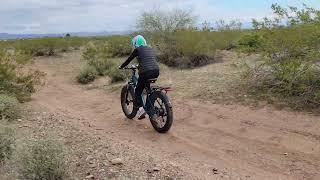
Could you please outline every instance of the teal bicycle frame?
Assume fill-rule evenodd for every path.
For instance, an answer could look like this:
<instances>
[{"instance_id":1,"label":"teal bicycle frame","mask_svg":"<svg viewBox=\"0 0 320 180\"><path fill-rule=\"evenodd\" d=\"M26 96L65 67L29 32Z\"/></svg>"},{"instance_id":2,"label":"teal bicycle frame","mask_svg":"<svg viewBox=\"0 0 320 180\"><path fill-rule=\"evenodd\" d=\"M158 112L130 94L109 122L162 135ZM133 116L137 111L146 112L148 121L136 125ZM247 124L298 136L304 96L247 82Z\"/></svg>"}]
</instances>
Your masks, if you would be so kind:
<instances>
[{"instance_id":1,"label":"teal bicycle frame","mask_svg":"<svg viewBox=\"0 0 320 180\"><path fill-rule=\"evenodd\" d=\"M145 89L147 94L146 93L146 98L142 98L144 97L143 93L140 97L141 98L143 103L143 107L149 116L152 116L154 114L153 109L152 102L151 104L150 96L152 93L152 87L151 89L150 85L149 83ZM139 76L137 73L135 68L129 68L133 70L132 77L131 76L131 81L128 83L134 87L134 89L135 89L137 85Z\"/></svg>"}]
</instances>

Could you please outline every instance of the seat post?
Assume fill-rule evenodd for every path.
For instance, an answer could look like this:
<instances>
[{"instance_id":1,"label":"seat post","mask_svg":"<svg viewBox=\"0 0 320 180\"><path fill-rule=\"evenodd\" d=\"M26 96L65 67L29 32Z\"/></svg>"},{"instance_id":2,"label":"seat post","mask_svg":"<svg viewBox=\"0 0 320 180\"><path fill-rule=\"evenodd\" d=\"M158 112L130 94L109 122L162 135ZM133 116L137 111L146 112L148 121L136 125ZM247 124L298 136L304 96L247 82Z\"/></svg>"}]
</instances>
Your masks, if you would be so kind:
<instances>
[{"instance_id":1,"label":"seat post","mask_svg":"<svg viewBox=\"0 0 320 180\"><path fill-rule=\"evenodd\" d=\"M156 77L155 79L148 79L147 82L146 87L149 94L151 91L151 83L155 83L157 81Z\"/></svg>"},{"instance_id":2,"label":"seat post","mask_svg":"<svg viewBox=\"0 0 320 180\"><path fill-rule=\"evenodd\" d=\"M148 94L151 90L151 84L152 83L148 82L146 84L146 90Z\"/></svg>"}]
</instances>

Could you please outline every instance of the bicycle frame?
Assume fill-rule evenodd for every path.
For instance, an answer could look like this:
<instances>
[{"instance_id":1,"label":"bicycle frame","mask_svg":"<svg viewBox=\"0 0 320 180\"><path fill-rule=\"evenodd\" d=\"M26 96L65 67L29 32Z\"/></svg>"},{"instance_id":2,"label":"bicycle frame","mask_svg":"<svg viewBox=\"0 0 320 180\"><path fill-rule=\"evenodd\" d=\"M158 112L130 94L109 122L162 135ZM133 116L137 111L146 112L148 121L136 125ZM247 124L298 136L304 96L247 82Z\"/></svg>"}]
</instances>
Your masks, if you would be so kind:
<instances>
[{"instance_id":1,"label":"bicycle frame","mask_svg":"<svg viewBox=\"0 0 320 180\"><path fill-rule=\"evenodd\" d=\"M172 89L169 87L163 87L154 85L157 79L150 79L146 82L146 86L141 96L137 97L142 99L142 105L149 117L151 123L154 129L160 133L164 133L168 132L172 125L173 119L173 115L172 106L169 98L166 93ZM138 84L139 78L138 67L137 65L133 65L130 67L125 67L120 69L132 70L132 75L127 84L122 88L121 93L121 103L122 109L127 118L132 119L137 115L138 111L136 107L129 105L135 100L134 93ZM133 98L127 98L130 94Z\"/></svg>"},{"instance_id":2,"label":"bicycle frame","mask_svg":"<svg viewBox=\"0 0 320 180\"><path fill-rule=\"evenodd\" d=\"M150 87L145 88L146 92L147 90L146 99L143 98L143 93L140 98L141 98L143 103L143 107L149 115L152 115L151 109L152 111L152 105L150 99L150 94L151 89L147 89ZM129 84L133 85L134 88L136 88L138 81L139 76L138 75L136 72L137 71L136 69L132 69L133 72L132 73L131 82L130 80Z\"/></svg>"}]
</instances>

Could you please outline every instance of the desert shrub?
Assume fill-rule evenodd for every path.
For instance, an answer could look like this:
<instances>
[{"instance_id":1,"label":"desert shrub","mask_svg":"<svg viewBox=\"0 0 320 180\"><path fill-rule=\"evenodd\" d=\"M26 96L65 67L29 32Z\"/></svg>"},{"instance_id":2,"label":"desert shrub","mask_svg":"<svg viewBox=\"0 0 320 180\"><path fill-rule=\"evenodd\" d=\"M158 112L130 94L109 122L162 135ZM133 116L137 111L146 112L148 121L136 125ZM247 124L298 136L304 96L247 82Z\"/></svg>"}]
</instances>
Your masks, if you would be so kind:
<instances>
[{"instance_id":1,"label":"desert shrub","mask_svg":"<svg viewBox=\"0 0 320 180\"><path fill-rule=\"evenodd\" d=\"M259 96L269 98L271 97L285 101L296 108L304 108L308 107L315 108L319 107L320 103L320 69L319 65L320 57L320 24L319 11L312 9L304 9L299 11L295 8L289 8L293 11L288 12L288 10L276 5L272 5L273 9L279 17L274 20L265 19L264 22L257 22L257 36L261 36L263 40L263 44L258 49L262 56L261 60L257 65L250 67L247 74L249 90ZM289 19L287 26L283 26L281 18ZM318 23L316 20L318 17Z\"/></svg>"},{"instance_id":2,"label":"desert shrub","mask_svg":"<svg viewBox=\"0 0 320 180\"><path fill-rule=\"evenodd\" d=\"M90 65L94 67L95 67L96 71L97 71L98 75L102 76L106 74L104 73L109 70L111 68L113 68L114 64L113 62L109 61L107 60L109 59L98 59L92 64Z\"/></svg>"},{"instance_id":3,"label":"desert shrub","mask_svg":"<svg viewBox=\"0 0 320 180\"><path fill-rule=\"evenodd\" d=\"M94 60L97 58L98 54L97 55L98 51L98 48L100 45L101 44L97 45L97 44L93 42L89 42L86 46L84 52L82 54L82 59L88 62L89 63L94 63Z\"/></svg>"},{"instance_id":4,"label":"desert shrub","mask_svg":"<svg viewBox=\"0 0 320 180\"><path fill-rule=\"evenodd\" d=\"M108 60L110 59L101 59L97 62L99 63L95 65L97 66L93 66L95 67L97 71L100 76L106 75L109 70L116 67L116 63L113 61Z\"/></svg>"},{"instance_id":5,"label":"desert shrub","mask_svg":"<svg viewBox=\"0 0 320 180\"><path fill-rule=\"evenodd\" d=\"M56 37L58 38L45 38L29 39L19 40L1 41L0 44L0 49L13 49L16 51L22 51L27 54L34 56L52 56L58 54L56 53L65 52L75 49L79 49L82 46L86 44L89 40L88 38L69 37L67 38L60 38Z\"/></svg>"},{"instance_id":6,"label":"desert shrub","mask_svg":"<svg viewBox=\"0 0 320 180\"><path fill-rule=\"evenodd\" d=\"M111 57L121 57L130 55L131 51L132 51L131 40L129 36L112 36L107 38L108 46L108 51Z\"/></svg>"},{"instance_id":7,"label":"desert shrub","mask_svg":"<svg viewBox=\"0 0 320 180\"><path fill-rule=\"evenodd\" d=\"M207 32L186 31L180 31L173 34L173 40L174 44L173 44L177 54L181 54L182 56L207 55L210 57L214 57L216 48L212 38L211 34Z\"/></svg>"},{"instance_id":8,"label":"desert shrub","mask_svg":"<svg viewBox=\"0 0 320 180\"><path fill-rule=\"evenodd\" d=\"M80 73L77 77L78 82L84 84L86 84L95 80L98 74L98 73L95 67L90 65L85 65L80 69Z\"/></svg>"},{"instance_id":9,"label":"desert shrub","mask_svg":"<svg viewBox=\"0 0 320 180\"><path fill-rule=\"evenodd\" d=\"M7 159L10 159L13 153L14 149L15 137L14 132L12 129L4 127L0 127L0 164L5 163L3 162Z\"/></svg>"},{"instance_id":10,"label":"desert shrub","mask_svg":"<svg viewBox=\"0 0 320 180\"><path fill-rule=\"evenodd\" d=\"M190 68L198 67L210 64L210 63L215 62L214 58L210 57L206 55L202 55L184 56L171 56L167 54L161 54L157 56L157 59L162 63L170 67L181 68L183 69Z\"/></svg>"},{"instance_id":11,"label":"desert shrub","mask_svg":"<svg viewBox=\"0 0 320 180\"><path fill-rule=\"evenodd\" d=\"M13 120L19 117L20 115L19 103L17 99L14 97L9 96L4 94L0 94L0 118L2 119Z\"/></svg>"},{"instance_id":12,"label":"desert shrub","mask_svg":"<svg viewBox=\"0 0 320 180\"><path fill-rule=\"evenodd\" d=\"M215 22L215 28L213 29L217 29L216 30L221 32L222 31L232 31L237 30L235 31L240 31L242 27L242 23L241 21L237 19L237 20L226 21L222 19L219 20ZM205 28L203 29L207 29L209 28Z\"/></svg>"},{"instance_id":13,"label":"desert shrub","mask_svg":"<svg viewBox=\"0 0 320 180\"><path fill-rule=\"evenodd\" d=\"M100 42L94 44L92 43L88 45L86 49L83 53L82 55L82 59L89 65L94 67L98 73L98 75L104 75L105 73L105 71L114 66L114 64L108 60L111 56L109 52L108 45L106 42Z\"/></svg>"},{"instance_id":14,"label":"desert shrub","mask_svg":"<svg viewBox=\"0 0 320 180\"><path fill-rule=\"evenodd\" d=\"M209 64L217 61L215 58L216 50L223 49L231 49L235 44L237 40L241 35L241 31L234 31L214 32L206 31L186 30L182 30L167 34L163 39L159 40L159 38L152 38L157 39L158 43L154 46L159 50L158 57L159 61L169 66L173 67L186 68L190 68L197 67Z\"/></svg>"},{"instance_id":15,"label":"desert shrub","mask_svg":"<svg viewBox=\"0 0 320 180\"><path fill-rule=\"evenodd\" d=\"M32 93L35 93L36 91L36 86L41 85L42 85L42 81L40 81L44 78L45 74L45 73L38 70L30 70L29 72L23 73L18 72L18 77L17 75L15 84L16 83L13 89L12 90L15 94L15 95L20 102L25 102L30 100Z\"/></svg>"},{"instance_id":16,"label":"desert shrub","mask_svg":"<svg viewBox=\"0 0 320 180\"><path fill-rule=\"evenodd\" d=\"M19 154L19 174L21 179L32 180L44 180L42 179L51 180L61 180L67 178L67 173L65 161L65 152L62 145L60 143L50 139L35 139L37 140L32 140L25 145Z\"/></svg>"},{"instance_id":17,"label":"desert shrub","mask_svg":"<svg viewBox=\"0 0 320 180\"><path fill-rule=\"evenodd\" d=\"M95 67L96 71L97 71L98 75L102 76L107 75L107 72L111 69L116 68L117 64L115 61L111 60L109 58L107 59L99 59L95 60L93 64L90 65L94 67Z\"/></svg>"},{"instance_id":18,"label":"desert shrub","mask_svg":"<svg viewBox=\"0 0 320 180\"><path fill-rule=\"evenodd\" d=\"M263 46L264 41L262 36L261 35L261 34L255 32L251 32L247 34L241 37L241 38L238 42L238 50L242 51L240 52L251 53L259 53L257 52L261 51L261 47Z\"/></svg>"},{"instance_id":19,"label":"desert shrub","mask_svg":"<svg viewBox=\"0 0 320 180\"><path fill-rule=\"evenodd\" d=\"M130 76L129 72L128 71L120 70L119 69L115 67L115 68L109 70L107 74L111 79L111 82L114 83L123 81L127 80Z\"/></svg>"},{"instance_id":20,"label":"desert shrub","mask_svg":"<svg viewBox=\"0 0 320 180\"><path fill-rule=\"evenodd\" d=\"M28 55L17 53L19 52L13 53L9 53L3 50L0 50L0 94L9 94L15 97L22 102L28 100L33 92L35 91L35 86L40 84L41 78L45 75L39 71L33 71L25 72L23 69L24 65L30 62L30 58Z\"/></svg>"},{"instance_id":21,"label":"desert shrub","mask_svg":"<svg viewBox=\"0 0 320 180\"><path fill-rule=\"evenodd\" d=\"M125 80L128 76L127 72L121 71L123 70L118 70L118 66L119 66L121 62L111 58L113 56L110 53L109 48L109 44L105 42L98 42L100 43L92 44L92 43L88 45L88 46L82 55L82 59L90 66L93 67L90 69L92 72L92 68L96 71L98 75L102 76L106 76L105 75L110 77L112 82L117 82Z\"/></svg>"},{"instance_id":22,"label":"desert shrub","mask_svg":"<svg viewBox=\"0 0 320 180\"><path fill-rule=\"evenodd\" d=\"M42 39L29 39L23 40L9 41L12 42L11 45L15 50L25 51L24 52L33 56L37 56L54 55L56 51L57 45L58 44L55 39L51 38L44 38Z\"/></svg>"}]
</instances>

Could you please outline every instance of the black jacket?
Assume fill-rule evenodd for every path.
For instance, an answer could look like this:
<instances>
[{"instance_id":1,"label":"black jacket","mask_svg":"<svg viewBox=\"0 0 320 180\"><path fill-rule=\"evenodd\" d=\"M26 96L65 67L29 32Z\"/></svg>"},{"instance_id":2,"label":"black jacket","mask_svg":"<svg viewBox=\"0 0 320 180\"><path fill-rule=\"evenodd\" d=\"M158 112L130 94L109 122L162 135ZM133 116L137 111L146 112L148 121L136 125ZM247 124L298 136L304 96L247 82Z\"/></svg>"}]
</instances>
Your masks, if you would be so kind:
<instances>
[{"instance_id":1,"label":"black jacket","mask_svg":"<svg viewBox=\"0 0 320 180\"><path fill-rule=\"evenodd\" d=\"M139 64L139 74L149 71L154 70L159 70L159 66L156 61L155 55L153 49L147 46L140 46L134 50L130 56L121 66L122 69L123 67L127 66L136 56Z\"/></svg>"}]
</instances>

